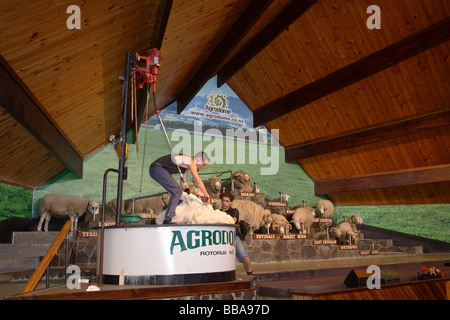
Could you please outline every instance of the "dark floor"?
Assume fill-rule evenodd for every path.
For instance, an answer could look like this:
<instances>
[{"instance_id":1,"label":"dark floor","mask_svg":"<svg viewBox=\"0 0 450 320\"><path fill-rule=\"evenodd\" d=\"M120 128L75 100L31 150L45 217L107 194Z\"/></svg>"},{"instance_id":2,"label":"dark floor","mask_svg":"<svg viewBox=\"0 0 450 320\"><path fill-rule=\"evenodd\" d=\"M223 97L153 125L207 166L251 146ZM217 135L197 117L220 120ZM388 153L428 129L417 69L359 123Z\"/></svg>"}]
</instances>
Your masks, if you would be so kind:
<instances>
[{"instance_id":1,"label":"dark floor","mask_svg":"<svg viewBox=\"0 0 450 320\"><path fill-rule=\"evenodd\" d=\"M343 283L350 272L354 269L365 269L370 265L379 265L383 277L384 273L395 274L395 278L399 278L399 282L404 282L417 280L417 276L422 266L430 267L434 266L442 270L445 276L450 276L450 266L444 266L450 262L450 253L439 253L437 254L427 254L400 256L374 256L365 258L322 260L285 263L277 263L255 264L252 265L254 273L257 277L259 284L259 296L262 298L285 299L290 299L292 291L311 292L315 292L345 289L348 287ZM242 266L238 265L236 269L237 276L244 272Z\"/></svg>"}]
</instances>

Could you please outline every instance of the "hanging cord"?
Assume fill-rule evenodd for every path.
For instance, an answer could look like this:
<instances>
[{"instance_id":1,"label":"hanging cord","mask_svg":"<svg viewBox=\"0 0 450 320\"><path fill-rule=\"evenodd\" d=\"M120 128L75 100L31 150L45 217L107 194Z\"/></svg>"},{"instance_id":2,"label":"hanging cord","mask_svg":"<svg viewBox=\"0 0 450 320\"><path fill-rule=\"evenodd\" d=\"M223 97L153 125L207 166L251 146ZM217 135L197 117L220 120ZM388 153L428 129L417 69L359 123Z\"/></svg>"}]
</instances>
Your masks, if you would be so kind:
<instances>
[{"instance_id":1,"label":"hanging cord","mask_svg":"<svg viewBox=\"0 0 450 320\"><path fill-rule=\"evenodd\" d=\"M155 91L153 91L153 101L155 110L158 117L161 125L165 134L165 136L171 151L171 154L173 154L173 149L169 138L164 125L159 111L156 106ZM180 177L181 181L187 186L187 183L184 178L180 168L178 164L176 163L175 163L177 167ZM187 189L184 190L187 191Z\"/></svg>"},{"instance_id":2,"label":"hanging cord","mask_svg":"<svg viewBox=\"0 0 450 320\"><path fill-rule=\"evenodd\" d=\"M138 118L137 109L136 88L136 83L135 70L133 70L132 77L132 87L131 108L131 120L133 123L133 113L134 115L135 135L137 156L139 153L138 132Z\"/></svg>"},{"instance_id":3,"label":"hanging cord","mask_svg":"<svg viewBox=\"0 0 450 320\"><path fill-rule=\"evenodd\" d=\"M141 171L141 175L139 192L143 191L142 190L143 174L145 160L147 140L147 136L148 126L147 127L148 121L148 111L149 95L149 91L147 91L146 102L146 108L145 106L146 114L146 125L144 139L144 147L142 163ZM150 90L150 87L149 88Z\"/></svg>"}]
</instances>

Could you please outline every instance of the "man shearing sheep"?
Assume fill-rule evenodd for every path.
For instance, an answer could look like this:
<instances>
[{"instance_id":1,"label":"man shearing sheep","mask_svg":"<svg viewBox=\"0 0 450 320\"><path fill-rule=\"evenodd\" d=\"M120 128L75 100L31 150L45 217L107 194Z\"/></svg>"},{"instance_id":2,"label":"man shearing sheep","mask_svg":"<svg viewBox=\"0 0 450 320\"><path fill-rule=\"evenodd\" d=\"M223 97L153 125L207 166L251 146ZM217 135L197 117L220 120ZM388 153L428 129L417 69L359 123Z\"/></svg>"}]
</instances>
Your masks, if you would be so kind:
<instances>
[{"instance_id":1,"label":"man shearing sheep","mask_svg":"<svg viewBox=\"0 0 450 320\"><path fill-rule=\"evenodd\" d=\"M190 170L195 183L203 193L205 197L205 205L209 204L211 200L209 195L203 183L198 174L198 169L202 169L208 164L210 160L206 152L200 151L193 157L181 154L176 155L169 154L159 158L150 165L149 172L150 176L169 192L171 198L166 212L162 211L157 217L155 221L157 225L161 225L164 223L169 223L175 215L175 210L182 195L183 191L171 175L181 173L181 187L185 190L189 190L189 186L187 183L187 175Z\"/></svg>"}]
</instances>

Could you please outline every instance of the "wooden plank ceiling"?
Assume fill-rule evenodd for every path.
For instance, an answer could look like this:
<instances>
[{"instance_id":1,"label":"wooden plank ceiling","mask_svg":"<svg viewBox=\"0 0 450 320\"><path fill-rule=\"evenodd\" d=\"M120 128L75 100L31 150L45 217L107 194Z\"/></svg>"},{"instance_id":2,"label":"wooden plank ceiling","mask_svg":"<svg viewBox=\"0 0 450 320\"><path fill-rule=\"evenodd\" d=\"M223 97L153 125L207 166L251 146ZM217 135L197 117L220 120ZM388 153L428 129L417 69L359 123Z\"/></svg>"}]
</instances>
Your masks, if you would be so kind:
<instances>
[{"instance_id":1,"label":"wooden plank ceiling","mask_svg":"<svg viewBox=\"0 0 450 320\"><path fill-rule=\"evenodd\" d=\"M284 0L262 1L255 0L77 1L70 4L80 5L82 21L80 30L67 30L67 5L50 1L28 2L25 15L23 1L5 0L0 3L0 21L2 68L0 102L1 142L0 181L35 189L67 168L82 177L82 160L107 143L111 134L119 135L121 85L118 76L122 75L125 51L144 53L154 45L161 50L161 65L157 88L157 105L161 110L176 100L180 112L206 81L216 74L220 84L226 82L253 112L255 125L265 124L267 129L280 129L280 142L286 149L286 161L297 161L315 183L315 193L327 195L338 205L450 203L450 110L449 69L450 2L443 0L310 0L300 1ZM368 29L366 23L370 15L366 12L369 5L377 5L381 12L381 29ZM43 129L32 122L30 116L42 117ZM56 129L59 143L47 138L54 135Z\"/></svg>"}]
</instances>

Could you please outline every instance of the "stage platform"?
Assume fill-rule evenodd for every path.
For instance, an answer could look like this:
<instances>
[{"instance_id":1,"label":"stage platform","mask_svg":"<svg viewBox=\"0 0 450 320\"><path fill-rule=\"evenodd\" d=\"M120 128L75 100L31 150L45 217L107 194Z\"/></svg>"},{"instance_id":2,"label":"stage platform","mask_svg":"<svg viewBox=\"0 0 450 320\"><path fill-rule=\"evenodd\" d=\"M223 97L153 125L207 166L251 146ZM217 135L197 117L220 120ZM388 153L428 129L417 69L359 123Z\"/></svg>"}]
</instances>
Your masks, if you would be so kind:
<instances>
[{"instance_id":1,"label":"stage platform","mask_svg":"<svg viewBox=\"0 0 450 320\"><path fill-rule=\"evenodd\" d=\"M185 285L169 285L165 286L147 285L102 285L99 291L87 291L88 285L82 283L80 289L70 289L65 285L61 285L40 290L29 293L6 297L5 300L151 300L155 299L186 300L256 300L256 296L257 284L255 276L240 275L233 281Z\"/></svg>"},{"instance_id":2,"label":"stage platform","mask_svg":"<svg viewBox=\"0 0 450 320\"><path fill-rule=\"evenodd\" d=\"M354 269L365 269L370 265L378 265L382 272L393 272L400 283L403 283L417 280L417 274L422 266L430 267L434 266L442 270L450 282L450 266L445 266L445 264L450 262L450 253L430 253L424 254L397 256L370 256L361 258L347 259L336 259L294 262L252 264L254 273L257 275L258 287L258 299L292 299L292 294L296 292L316 294L315 293L344 290L349 289L344 283L345 278ZM237 266L236 273L242 272L242 266Z\"/></svg>"},{"instance_id":3,"label":"stage platform","mask_svg":"<svg viewBox=\"0 0 450 320\"><path fill-rule=\"evenodd\" d=\"M188 300L192 299L221 300L289 300L298 297L298 293L309 294L317 294L325 292L337 292L350 289L343 282L351 270L369 266L374 264L380 266L382 271L394 271L399 278L400 283L408 282L416 279L421 266L434 266L441 269L449 280L450 267L444 264L450 262L450 253L431 253L424 254L401 256L370 256L361 258L347 259L313 260L293 262L257 263L252 264L254 275L250 276L245 274L242 264L236 264L236 281L180 286L147 286L139 285L133 286L103 285L100 292L86 292L87 285L82 284L81 290L69 290L65 285L61 285L46 289L39 290L29 294L10 296L5 299L48 300L55 299L59 300L70 299L94 300L133 299L167 299Z\"/></svg>"}]
</instances>

